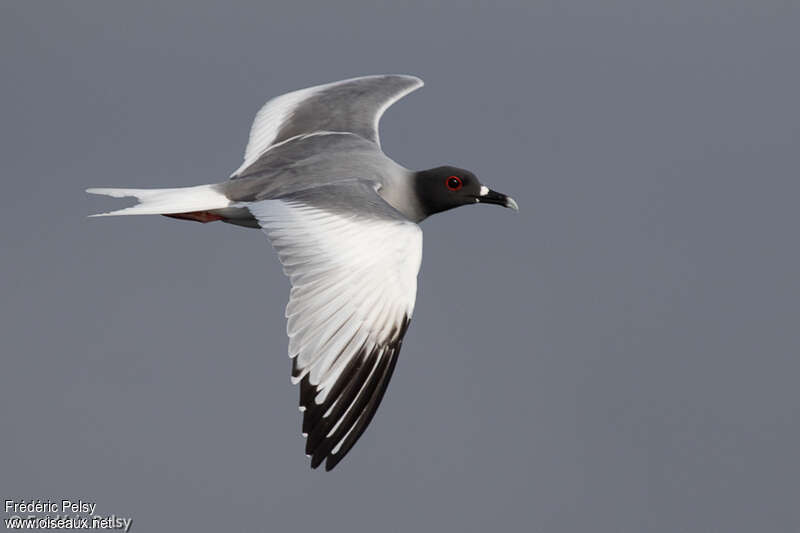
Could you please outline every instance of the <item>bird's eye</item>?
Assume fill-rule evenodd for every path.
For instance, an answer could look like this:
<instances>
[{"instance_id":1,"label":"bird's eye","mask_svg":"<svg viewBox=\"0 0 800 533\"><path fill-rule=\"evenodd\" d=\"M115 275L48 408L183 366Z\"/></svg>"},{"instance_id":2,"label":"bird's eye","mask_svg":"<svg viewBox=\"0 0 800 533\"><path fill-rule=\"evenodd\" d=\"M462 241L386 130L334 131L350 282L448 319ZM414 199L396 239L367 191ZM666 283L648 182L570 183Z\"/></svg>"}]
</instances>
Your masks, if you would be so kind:
<instances>
[{"instance_id":1,"label":"bird's eye","mask_svg":"<svg viewBox=\"0 0 800 533\"><path fill-rule=\"evenodd\" d=\"M447 178L446 183L447 188L451 191L456 191L462 188L463 184L461 179L456 176L451 176Z\"/></svg>"}]
</instances>

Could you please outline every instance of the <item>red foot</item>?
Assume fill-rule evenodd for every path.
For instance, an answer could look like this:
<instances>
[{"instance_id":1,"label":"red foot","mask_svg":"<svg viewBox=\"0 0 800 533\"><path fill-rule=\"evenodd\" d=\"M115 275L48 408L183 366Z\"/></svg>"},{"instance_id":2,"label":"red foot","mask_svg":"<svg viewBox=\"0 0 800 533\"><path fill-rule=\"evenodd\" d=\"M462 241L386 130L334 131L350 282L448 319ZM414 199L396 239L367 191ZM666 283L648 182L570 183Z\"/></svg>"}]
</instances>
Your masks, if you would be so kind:
<instances>
[{"instance_id":1,"label":"red foot","mask_svg":"<svg viewBox=\"0 0 800 533\"><path fill-rule=\"evenodd\" d=\"M205 223L222 220L224 220L224 217L207 211L196 211L193 212L170 214L163 215L165 216L178 219L190 220Z\"/></svg>"}]
</instances>

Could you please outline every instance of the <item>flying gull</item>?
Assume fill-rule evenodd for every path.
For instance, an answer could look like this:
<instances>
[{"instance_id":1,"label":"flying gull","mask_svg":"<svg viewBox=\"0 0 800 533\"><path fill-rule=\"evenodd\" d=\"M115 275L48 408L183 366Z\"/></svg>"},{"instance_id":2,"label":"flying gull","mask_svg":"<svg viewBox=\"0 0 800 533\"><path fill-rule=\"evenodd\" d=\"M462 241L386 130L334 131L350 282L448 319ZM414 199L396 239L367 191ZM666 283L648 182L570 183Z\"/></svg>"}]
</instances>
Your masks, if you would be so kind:
<instances>
[{"instance_id":1,"label":"flying gull","mask_svg":"<svg viewBox=\"0 0 800 533\"><path fill-rule=\"evenodd\" d=\"M418 224L427 216L463 205L486 203L518 209L514 199L483 186L472 172L451 165L411 172L385 155L381 149L378 127L382 114L391 104L424 84L419 78L405 75L380 75L361 77L303 89L271 99L258 111L251 129L242 165L224 182L190 187L155 189L91 188L87 193L138 199L138 205L92 216L157 214L202 222L218 221L264 230L276 252L292 285L286 311L293 384L300 383L300 409L303 413L302 430L313 469L325 461L326 470L332 470L349 451L370 422L387 388L415 305L416 281L422 255L422 232Z\"/></svg>"}]
</instances>

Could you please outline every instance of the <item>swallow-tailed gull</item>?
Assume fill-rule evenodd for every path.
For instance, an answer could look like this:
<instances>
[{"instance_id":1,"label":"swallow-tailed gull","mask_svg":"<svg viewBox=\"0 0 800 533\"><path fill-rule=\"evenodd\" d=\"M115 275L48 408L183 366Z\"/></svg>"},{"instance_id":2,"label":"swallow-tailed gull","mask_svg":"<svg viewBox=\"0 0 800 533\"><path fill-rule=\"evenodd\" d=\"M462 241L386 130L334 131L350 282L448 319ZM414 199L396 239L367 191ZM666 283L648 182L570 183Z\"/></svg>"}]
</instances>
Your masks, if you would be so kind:
<instances>
[{"instance_id":1,"label":"swallow-tailed gull","mask_svg":"<svg viewBox=\"0 0 800 533\"><path fill-rule=\"evenodd\" d=\"M422 233L418 223L428 216L463 205L486 203L518 209L514 199L483 186L472 172L451 165L411 172L382 153L378 129L381 116L391 104L424 84L419 78L405 75L380 75L361 77L298 90L269 100L256 115L241 166L224 182L190 187L157 189L92 188L86 192L114 197L134 197L140 202L132 207L92 216L156 214L202 222L220 221L264 230L276 252L292 285L286 313L293 383L299 383L306 451L314 469L326 460L326 470L332 469L348 453L372 419L390 380L415 305L417 276L422 254Z\"/></svg>"}]
</instances>

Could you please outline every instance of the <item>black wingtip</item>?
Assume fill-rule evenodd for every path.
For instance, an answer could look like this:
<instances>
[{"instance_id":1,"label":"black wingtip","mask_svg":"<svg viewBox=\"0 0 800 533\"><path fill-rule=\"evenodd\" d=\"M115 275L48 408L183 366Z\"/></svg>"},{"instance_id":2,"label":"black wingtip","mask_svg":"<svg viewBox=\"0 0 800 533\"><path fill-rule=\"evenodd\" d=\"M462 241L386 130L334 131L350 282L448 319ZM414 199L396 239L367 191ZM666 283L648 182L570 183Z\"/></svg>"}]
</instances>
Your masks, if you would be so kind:
<instances>
[{"instance_id":1,"label":"black wingtip","mask_svg":"<svg viewBox=\"0 0 800 533\"><path fill-rule=\"evenodd\" d=\"M322 463L324 459L324 456L314 455L312 455L311 459L311 463L310 465L312 469L317 469Z\"/></svg>"},{"instance_id":2,"label":"black wingtip","mask_svg":"<svg viewBox=\"0 0 800 533\"><path fill-rule=\"evenodd\" d=\"M334 469L355 445L370 423L386 391L395 367L404 336L410 323L410 317L404 317L403 321L387 336L389 342L381 347L373 346L371 350L364 347L349 361L342 374L327 395L322 405L315 403L316 387L311 385L308 374L300 382L300 403L305 409L303 420L303 431L306 435L306 454L311 458L310 467L315 470L324 462L326 472Z\"/></svg>"}]
</instances>

